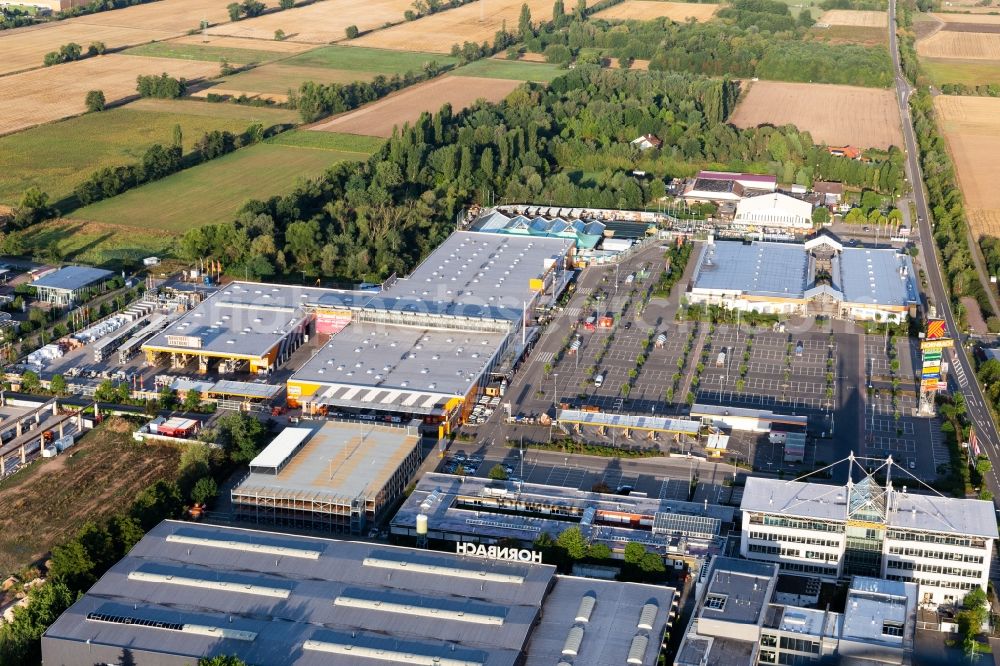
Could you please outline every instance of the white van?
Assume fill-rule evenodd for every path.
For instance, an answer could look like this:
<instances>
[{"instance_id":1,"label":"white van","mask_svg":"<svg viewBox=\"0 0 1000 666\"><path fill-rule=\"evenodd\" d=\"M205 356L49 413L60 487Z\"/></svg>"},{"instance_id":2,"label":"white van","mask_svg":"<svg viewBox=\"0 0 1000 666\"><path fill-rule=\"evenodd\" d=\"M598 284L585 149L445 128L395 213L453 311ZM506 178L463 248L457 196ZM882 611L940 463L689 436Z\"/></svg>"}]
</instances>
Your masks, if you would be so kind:
<instances>
[{"instance_id":1,"label":"white van","mask_svg":"<svg viewBox=\"0 0 1000 666\"><path fill-rule=\"evenodd\" d=\"M603 383L604 377L602 373L600 373L595 376L594 380L594 384L596 388L600 388L601 387Z\"/></svg>"}]
</instances>

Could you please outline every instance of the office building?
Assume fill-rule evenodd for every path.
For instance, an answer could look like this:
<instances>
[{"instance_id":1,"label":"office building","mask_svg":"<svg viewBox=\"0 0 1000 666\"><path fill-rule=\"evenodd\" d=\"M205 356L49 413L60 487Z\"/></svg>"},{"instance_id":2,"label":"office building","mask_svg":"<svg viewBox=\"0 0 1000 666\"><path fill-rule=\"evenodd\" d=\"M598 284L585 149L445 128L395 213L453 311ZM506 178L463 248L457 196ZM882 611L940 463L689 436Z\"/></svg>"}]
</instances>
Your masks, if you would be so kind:
<instances>
[{"instance_id":1,"label":"office building","mask_svg":"<svg viewBox=\"0 0 1000 666\"><path fill-rule=\"evenodd\" d=\"M874 475L891 473L899 468L888 461L869 475L853 456L849 460L852 471L861 473L860 479L841 486L753 477L748 478L741 503L742 519L740 554L746 558L778 564L783 572L812 574L831 581L858 575L918 583L921 607L959 604L967 592L976 588L986 589L997 528L992 502L952 498L934 494L919 494L908 491L906 486L880 485Z\"/></svg>"}]
</instances>

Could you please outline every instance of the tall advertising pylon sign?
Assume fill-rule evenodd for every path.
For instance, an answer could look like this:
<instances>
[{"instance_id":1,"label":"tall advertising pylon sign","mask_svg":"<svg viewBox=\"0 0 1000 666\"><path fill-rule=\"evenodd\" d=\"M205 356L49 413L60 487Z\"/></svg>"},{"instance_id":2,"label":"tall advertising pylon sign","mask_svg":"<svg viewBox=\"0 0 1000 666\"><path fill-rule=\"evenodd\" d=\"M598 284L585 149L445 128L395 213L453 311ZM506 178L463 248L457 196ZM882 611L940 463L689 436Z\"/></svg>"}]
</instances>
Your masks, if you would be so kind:
<instances>
[{"instance_id":1,"label":"tall advertising pylon sign","mask_svg":"<svg viewBox=\"0 0 1000 666\"><path fill-rule=\"evenodd\" d=\"M953 341L948 334L945 320L939 319L932 319L927 322L926 331L921 342L922 358L918 411L923 415L933 415L936 411L934 399L936 392L946 390L946 382L942 380L941 373L942 358L943 350L952 347Z\"/></svg>"}]
</instances>

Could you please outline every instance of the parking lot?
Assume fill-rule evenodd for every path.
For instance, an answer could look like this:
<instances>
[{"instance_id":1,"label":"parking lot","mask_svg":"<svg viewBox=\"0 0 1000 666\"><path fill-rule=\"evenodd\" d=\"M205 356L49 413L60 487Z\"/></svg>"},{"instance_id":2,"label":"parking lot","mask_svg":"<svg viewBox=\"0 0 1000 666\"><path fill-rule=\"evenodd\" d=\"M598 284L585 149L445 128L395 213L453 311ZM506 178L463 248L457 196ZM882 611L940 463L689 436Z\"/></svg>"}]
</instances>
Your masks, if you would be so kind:
<instances>
[{"instance_id":1,"label":"parking lot","mask_svg":"<svg viewBox=\"0 0 1000 666\"><path fill-rule=\"evenodd\" d=\"M629 414L686 418L691 401L809 416L810 441L804 463L788 464L783 461L783 447L753 433L733 433L729 444L733 457L752 461L756 470L797 475L821 463L838 461L851 453L878 458L888 455L921 478L933 479L949 458L936 420L916 417L915 374L920 365L918 340L865 334L847 322L800 318L782 325L752 326L686 321L678 315L682 290L676 288L670 299L645 296L656 282L663 250L654 246L632 256L620 267L592 267L582 273L576 293L556 322L547 328L530 359L515 378L503 402L510 401L512 414L554 414L558 405ZM662 450L702 455L706 452L669 436L658 437L592 428L561 431L557 426L552 434L611 446L658 447ZM524 434L534 442L550 436L547 428L500 425L498 414L478 428L494 442ZM643 265L653 267L646 279L639 275L629 284L623 279ZM679 286L688 281L694 261ZM550 481L563 472L547 472ZM563 481L576 484L572 474ZM586 326L591 316L598 325ZM584 474L582 484L593 479Z\"/></svg>"}]
</instances>

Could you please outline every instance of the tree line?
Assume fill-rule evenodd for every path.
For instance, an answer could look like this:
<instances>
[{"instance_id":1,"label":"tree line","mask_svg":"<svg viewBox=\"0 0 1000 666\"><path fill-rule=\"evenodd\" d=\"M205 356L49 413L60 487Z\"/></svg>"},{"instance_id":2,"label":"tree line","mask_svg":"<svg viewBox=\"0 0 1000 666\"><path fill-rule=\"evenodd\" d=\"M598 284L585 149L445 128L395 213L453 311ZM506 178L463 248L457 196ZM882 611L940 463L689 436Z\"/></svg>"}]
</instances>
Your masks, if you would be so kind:
<instances>
[{"instance_id":1,"label":"tree line","mask_svg":"<svg viewBox=\"0 0 1000 666\"><path fill-rule=\"evenodd\" d=\"M885 87L892 83L892 66L887 48L829 44L805 40L811 20L804 11L797 20L791 17L787 5L771 0L738 0L719 12L719 19L704 23L675 23L665 18L648 21L609 22L602 20L581 21L573 18L564 29L543 29L524 43L529 52L577 57L586 52L593 59L599 53L626 63L639 59L650 61L650 70L685 71L712 76L752 77L801 82L816 82Z\"/></svg>"},{"instance_id":2,"label":"tree line","mask_svg":"<svg viewBox=\"0 0 1000 666\"><path fill-rule=\"evenodd\" d=\"M371 81L356 81L344 84L337 83L325 84L308 81L302 83L298 90L289 90L289 107L298 109L304 123L313 122L327 116L351 110L378 99L392 92L409 86L417 82L432 78L451 67L432 60L423 64L422 70L418 73L408 71L401 76L397 74L387 77L379 74Z\"/></svg>"},{"instance_id":3,"label":"tree line","mask_svg":"<svg viewBox=\"0 0 1000 666\"><path fill-rule=\"evenodd\" d=\"M190 229L182 238L177 252L184 258L214 257L233 274L255 278L300 275L344 281L378 281L395 272L405 273L453 229L456 217L470 200L545 201L562 206L639 209L657 204L672 177L693 175L699 168L717 167L779 174L783 180L808 184L815 178L839 179L851 185L890 192L902 186L898 151L874 156L870 164L834 157L793 126L739 129L725 123L739 96L736 82L681 73L635 72L584 66L554 80L548 87L526 83L498 105L483 103L456 115L448 105L400 129L367 162L341 163L287 195L245 204L233 222ZM629 142L644 132L657 134L665 142L660 150L640 151ZM632 174L635 169L646 171L645 178Z\"/></svg>"},{"instance_id":4,"label":"tree line","mask_svg":"<svg viewBox=\"0 0 1000 666\"><path fill-rule=\"evenodd\" d=\"M909 99L931 214L934 221L934 239L940 251L942 273L950 289L953 311L960 320L965 321L965 306L961 301L961 297L970 297L977 301L985 320L999 313L993 313L989 299L975 269L967 239L967 225L962 195L946 145L937 128L931 95L925 89L919 88Z\"/></svg>"},{"instance_id":5,"label":"tree line","mask_svg":"<svg viewBox=\"0 0 1000 666\"><path fill-rule=\"evenodd\" d=\"M173 99L181 97L186 90L186 81L182 78L178 79L170 76L165 72L160 75L139 75L137 78L137 91L141 98L152 98Z\"/></svg>"},{"instance_id":6,"label":"tree line","mask_svg":"<svg viewBox=\"0 0 1000 666\"><path fill-rule=\"evenodd\" d=\"M182 137L179 125L174 127L174 142L168 146L154 144L147 149L138 163L104 168L97 171L74 188L74 194L80 205L87 205L122 193L137 186L163 178L180 170L219 157L242 147L260 142L264 137L264 127L259 123L253 123L242 134L235 134L228 131L214 130L208 132L195 142L192 152L185 161L183 154Z\"/></svg>"}]
</instances>

